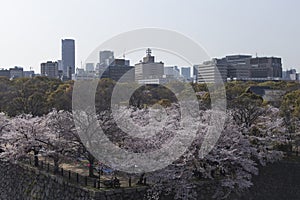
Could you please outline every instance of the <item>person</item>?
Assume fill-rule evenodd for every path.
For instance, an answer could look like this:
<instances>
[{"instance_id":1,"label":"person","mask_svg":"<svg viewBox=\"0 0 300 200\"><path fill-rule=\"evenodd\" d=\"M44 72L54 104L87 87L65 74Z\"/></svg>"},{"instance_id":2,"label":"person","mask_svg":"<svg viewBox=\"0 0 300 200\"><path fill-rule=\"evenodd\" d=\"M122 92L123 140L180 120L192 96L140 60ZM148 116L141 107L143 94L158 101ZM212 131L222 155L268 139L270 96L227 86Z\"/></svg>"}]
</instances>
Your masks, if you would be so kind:
<instances>
[{"instance_id":1,"label":"person","mask_svg":"<svg viewBox=\"0 0 300 200\"><path fill-rule=\"evenodd\" d=\"M144 179L145 173L142 173L137 184L138 185L143 185L143 181Z\"/></svg>"},{"instance_id":2,"label":"person","mask_svg":"<svg viewBox=\"0 0 300 200\"><path fill-rule=\"evenodd\" d=\"M131 175L129 178L129 187L133 186L131 184L132 179L131 181Z\"/></svg>"},{"instance_id":3,"label":"person","mask_svg":"<svg viewBox=\"0 0 300 200\"><path fill-rule=\"evenodd\" d=\"M115 188L118 187L120 187L120 182L118 178L116 177L115 176L113 183Z\"/></svg>"}]
</instances>

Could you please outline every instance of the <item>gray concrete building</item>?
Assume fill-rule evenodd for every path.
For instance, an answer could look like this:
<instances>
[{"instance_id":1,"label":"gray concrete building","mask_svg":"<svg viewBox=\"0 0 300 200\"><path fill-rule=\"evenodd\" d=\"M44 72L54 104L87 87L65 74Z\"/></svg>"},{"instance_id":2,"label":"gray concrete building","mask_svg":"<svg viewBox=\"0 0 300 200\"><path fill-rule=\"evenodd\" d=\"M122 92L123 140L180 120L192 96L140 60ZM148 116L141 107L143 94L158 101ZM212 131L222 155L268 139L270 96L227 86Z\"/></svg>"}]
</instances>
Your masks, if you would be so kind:
<instances>
[{"instance_id":1,"label":"gray concrete building","mask_svg":"<svg viewBox=\"0 0 300 200\"><path fill-rule=\"evenodd\" d=\"M34 71L32 70L28 71L23 71L23 74L25 78L33 78L35 75Z\"/></svg>"},{"instance_id":2,"label":"gray concrete building","mask_svg":"<svg viewBox=\"0 0 300 200\"><path fill-rule=\"evenodd\" d=\"M247 60L247 65L251 66L250 67L250 78L282 78L282 67L281 58L271 57L255 57L257 58L252 58L249 60Z\"/></svg>"},{"instance_id":3,"label":"gray concrete building","mask_svg":"<svg viewBox=\"0 0 300 200\"><path fill-rule=\"evenodd\" d=\"M130 64L129 60L121 59L114 59L110 64L105 70L102 75L101 78L109 78L116 81L123 82L134 82L135 78L135 71L133 66L130 66Z\"/></svg>"},{"instance_id":4,"label":"gray concrete building","mask_svg":"<svg viewBox=\"0 0 300 200\"><path fill-rule=\"evenodd\" d=\"M50 78L61 78L59 77L58 62L47 61L46 63L41 63L41 76L46 76Z\"/></svg>"},{"instance_id":5,"label":"gray concrete building","mask_svg":"<svg viewBox=\"0 0 300 200\"><path fill-rule=\"evenodd\" d=\"M201 73L207 76L210 74L209 80L212 80L212 76L213 72L219 73L223 81L232 80L252 80L256 81L271 80L280 80L282 77L282 67L281 58L271 57L256 57L254 58L250 55L231 55L220 59L216 58L211 61L204 62L203 64L198 66L198 70L199 70L198 74L199 78ZM198 78L198 82L203 82L204 79Z\"/></svg>"},{"instance_id":6,"label":"gray concrete building","mask_svg":"<svg viewBox=\"0 0 300 200\"><path fill-rule=\"evenodd\" d=\"M191 78L191 68L189 67L181 67L181 74L184 78L186 80L190 80Z\"/></svg>"},{"instance_id":7,"label":"gray concrete building","mask_svg":"<svg viewBox=\"0 0 300 200\"><path fill-rule=\"evenodd\" d=\"M218 62L217 59L213 59L210 61L206 61L199 65L195 65L198 69L198 77L197 82L200 83L206 83L221 82L225 82L227 79L227 69L226 65L222 64L223 65L219 64L218 66Z\"/></svg>"},{"instance_id":8,"label":"gray concrete building","mask_svg":"<svg viewBox=\"0 0 300 200\"><path fill-rule=\"evenodd\" d=\"M114 60L114 52L109 50L103 50L105 51L100 51L99 54L99 61L100 67L108 67Z\"/></svg>"},{"instance_id":9,"label":"gray concrete building","mask_svg":"<svg viewBox=\"0 0 300 200\"><path fill-rule=\"evenodd\" d=\"M198 65L194 65L193 68L193 81L195 84L198 80L198 72L199 74L198 69Z\"/></svg>"},{"instance_id":10,"label":"gray concrete building","mask_svg":"<svg viewBox=\"0 0 300 200\"><path fill-rule=\"evenodd\" d=\"M176 66L167 66L165 67L164 68L164 74L166 77L175 78L173 79L178 79L180 76L180 71L178 67Z\"/></svg>"},{"instance_id":11,"label":"gray concrete building","mask_svg":"<svg viewBox=\"0 0 300 200\"><path fill-rule=\"evenodd\" d=\"M151 49L148 48L146 52L146 55L140 63L136 64L135 65L135 81L138 82L141 80L154 79L162 79L164 74L164 63L162 62L155 62L155 57L151 55L152 53Z\"/></svg>"},{"instance_id":12,"label":"gray concrete building","mask_svg":"<svg viewBox=\"0 0 300 200\"><path fill-rule=\"evenodd\" d=\"M0 77L5 77L10 78L10 71L6 69L0 69Z\"/></svg>"},{"instance_id":13,"label":"gray concrete building","mask_svg":"<svg viewBox=\"0 0 300 200\"><path fill-rule=\"evenodd\" d=\"M23 72L23 68L21 67L14 66L16 67L12 68L9 69L10 73L10 78L14 79L17 78L23 78L24 76Z\"/></svg>"},{"instance_id":14,"label":"gray concrete building","mask_svg":"<svg viewBox=\"0 0 300 200\"><path fill-rule=\"evenodd\" d=\"M291 69L283 71L282 79L288 81L292 81L299 80L299 75L296 70L297 69Z\"/></svg>"}]
</instances>

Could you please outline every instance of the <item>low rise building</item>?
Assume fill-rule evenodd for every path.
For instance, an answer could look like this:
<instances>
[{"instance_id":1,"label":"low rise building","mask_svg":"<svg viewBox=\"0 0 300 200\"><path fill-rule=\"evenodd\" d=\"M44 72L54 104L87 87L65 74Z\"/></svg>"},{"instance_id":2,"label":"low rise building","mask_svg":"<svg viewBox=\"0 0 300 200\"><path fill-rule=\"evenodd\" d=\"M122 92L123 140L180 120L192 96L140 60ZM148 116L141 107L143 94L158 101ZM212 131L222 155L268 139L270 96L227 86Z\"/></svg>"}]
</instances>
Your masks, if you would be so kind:
<instances>
[{"instance_id":1,"label":"low rise building","mask_svg":"<svg viewBox=\"0 0 300 200\"><path fill-rule=\"evenodd\" d=\"M41 74L42 76L46 76L50 78L61 78L59 77L58 66L58 62L47 61L46 63L41 63Z\"/></svg>"},{"instance_id":2,"label":"low rise building","mask_svg":"<svg viewBox=\"0 0 300 200\"><path fill-rule=\"evenodd\" d=\"M12 79L19 78L23 78L24 76L23 72L23 68L21 67L14 66L16 67L12 68L9 69L10 73L10 78Z\"/></svg>"}]
</instances>

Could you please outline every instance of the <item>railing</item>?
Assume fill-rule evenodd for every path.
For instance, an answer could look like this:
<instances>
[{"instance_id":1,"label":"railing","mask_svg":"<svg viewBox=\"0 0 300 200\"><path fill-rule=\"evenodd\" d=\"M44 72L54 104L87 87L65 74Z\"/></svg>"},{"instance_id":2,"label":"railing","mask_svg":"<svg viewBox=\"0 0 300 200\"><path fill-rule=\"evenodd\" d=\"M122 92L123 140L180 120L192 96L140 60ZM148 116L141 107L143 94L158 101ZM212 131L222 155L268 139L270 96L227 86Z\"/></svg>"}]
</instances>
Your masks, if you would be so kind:
<instances>
[{"instance_id":1,"label":"railing","mask_svg":"<svg viewBox=\"0 0 300 200\"><path fill-rule=\"evenodd\" d=\"M85 176L73 171L64 169L65 168L60 167L56 168L52 163L47 162L43 160L38 160L38 164L37 168L42 171L44 171L51 174L63 177L64 179L65 180L71 183L80 185L86 187L91 187L95 189L108 188L117 188L121 187L121 185L118 179L114 175L115 179L107 180L101 179L102 174L98 172L98 177L92 178L94 177ZM35 163L33 158L29 158L25 160L24 159L24 163L28 164L34 167L35 167ZM128 179L128 185L126 186L130 187L132 186L131 182L132 182L131 178Z\"/></svg>"}]
</instances>

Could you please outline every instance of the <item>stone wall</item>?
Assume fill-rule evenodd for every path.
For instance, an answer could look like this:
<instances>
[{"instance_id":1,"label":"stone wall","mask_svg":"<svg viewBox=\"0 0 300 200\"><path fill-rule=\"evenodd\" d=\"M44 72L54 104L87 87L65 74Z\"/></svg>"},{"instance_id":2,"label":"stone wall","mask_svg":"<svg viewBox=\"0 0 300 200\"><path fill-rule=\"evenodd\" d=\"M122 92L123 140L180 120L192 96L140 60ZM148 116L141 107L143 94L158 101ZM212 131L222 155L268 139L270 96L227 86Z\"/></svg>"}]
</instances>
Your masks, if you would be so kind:
<instances>
[{"instance_id":1,"label":"stone wall","mask_svg":"<svg viewBox=\"0 0 300 200\"><path fill-rule=\"evenodd\" d=\"M0 163L0 200L40 200L38 199L61 200L63 199L68 200L78 200L76 199L85 200L142 200L145 195L146 188L123 188L112 190L96 190L92 188L85 188L72 184L65 180L60 176L55 176L28 166L8 163ZM253 187L248 191L239 196L234 195L228 198L236 200L241 199L249 200L253 199L258 200L270 199L274 200L289 199L300 199L300 162L284 161L272 164L260 168L260 174L253 179L254 183ZM197 190L199 195L198 199L211 199L214 186L214 181L202 181ZM161 200L172 200L175 198L171 195L163 196Z\"/></svg>"},{"instance_id":2,"label":"stone wall","mask_svg":"<svg viewBox=\"0 0 300 200\"><path fill-rule=\"evenodd\" d=\"M245 192L239 199L246 200L266 200L264 199L281 200L285 199L288 200L296 200L300 199L300 163L298 159L295 161L283 161L268 165L264 167L260 167L259 171L259 175L254 177L253 180L254 185L250 189L250 190Z\"/></svg>"},{"instance_id":3,"label":"stone wall","mask_svg":"<svg viewBox=\"0 0 300 200\"><path fill-rule=\"evenodd\" d=\"M135 200L137 199L142 200L144 196L146 188L123 188L112 190L102 190L102 191L80 187L70 183L59 176L55 176L28 166L0 162L0 200L62 200L78 200L76 199L85 200Z\"/></svg>"}]
</instances>

